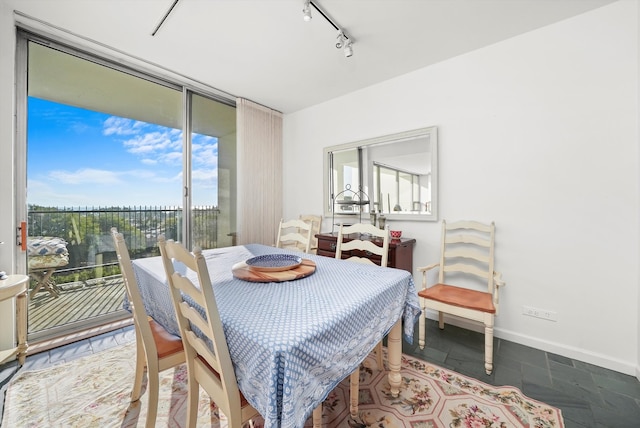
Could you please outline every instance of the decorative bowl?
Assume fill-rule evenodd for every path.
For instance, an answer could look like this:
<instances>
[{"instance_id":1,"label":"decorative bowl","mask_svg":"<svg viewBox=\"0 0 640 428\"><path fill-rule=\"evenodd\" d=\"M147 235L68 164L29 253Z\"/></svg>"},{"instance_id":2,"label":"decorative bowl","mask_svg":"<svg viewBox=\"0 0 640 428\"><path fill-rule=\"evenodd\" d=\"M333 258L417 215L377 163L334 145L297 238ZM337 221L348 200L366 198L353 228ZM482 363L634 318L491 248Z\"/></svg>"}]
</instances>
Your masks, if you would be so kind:
<instances>
[{"instance_id":1,"label":"decorative bowl","mask_svg":"<svg viewBox=\"0 0 640 428\"><path fill-rule=\"evenodd\" d=\"M249 259L245 262L248 266L250 270L258 271L271 272L283 271L293 269L299 266L302 261L301 257L294 255L276 253L278 254L268 254L254 257Z\"/></svg>"},{"instance_id":2,"label":"decorative bowl","mask_svg":"<svg viewBox=\"0 0 640 428\"><path fill-rule=\"evenodd\" d=\"M397 239L401 238L402 234L402 231L398 230L392 230L391 229L390 234L393 239Z\"/></svg>"}]
</instances>

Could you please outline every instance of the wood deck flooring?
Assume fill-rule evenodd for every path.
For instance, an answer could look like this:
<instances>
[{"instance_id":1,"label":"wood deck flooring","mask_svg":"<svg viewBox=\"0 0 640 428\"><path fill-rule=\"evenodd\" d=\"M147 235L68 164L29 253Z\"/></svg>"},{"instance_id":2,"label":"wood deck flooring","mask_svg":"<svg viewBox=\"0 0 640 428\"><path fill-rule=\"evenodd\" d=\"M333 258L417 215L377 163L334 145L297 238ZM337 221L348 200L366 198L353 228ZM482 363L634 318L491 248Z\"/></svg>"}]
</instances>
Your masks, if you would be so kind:
<instances>
[{"instance_id":1,"label":"wood deck flooring","mask_svg":"<svg viewBox=\"0 0 640 428\"><path fill-rule=\"evenodd\" d=\"M120 275L84 282L61 284L57 285L61 295L56 297L47 291L40 291L29 300L28 315L29 334L49 329L71 323L123 311L122 306L125 293L124 283Z\"/></svg>"}]
</instances>

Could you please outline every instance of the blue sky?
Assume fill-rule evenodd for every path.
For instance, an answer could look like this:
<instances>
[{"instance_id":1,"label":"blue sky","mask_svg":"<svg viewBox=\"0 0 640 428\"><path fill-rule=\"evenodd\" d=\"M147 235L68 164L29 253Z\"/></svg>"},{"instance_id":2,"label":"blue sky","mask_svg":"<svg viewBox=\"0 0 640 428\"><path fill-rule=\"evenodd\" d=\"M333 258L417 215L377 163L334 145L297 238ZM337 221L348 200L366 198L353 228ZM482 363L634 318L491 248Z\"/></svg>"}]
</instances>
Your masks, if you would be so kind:
<instances>
[{"instance_id":1,"label":"blue sky","mask_svg":"<svg viewBox=\"0 0 640 428\"><path fill-rule=\"evenodd\" d=\"M28 101L28 136L27 159L28 189L27 200L29 204L62 207L154 206L158 205L181 206L182 172L182 131L142 122L60 104L30 97ZM193 162L193 205L217 205L217 171L218 146L216 138L195 134L192 138Z\"/></svg>"}]
</instances>

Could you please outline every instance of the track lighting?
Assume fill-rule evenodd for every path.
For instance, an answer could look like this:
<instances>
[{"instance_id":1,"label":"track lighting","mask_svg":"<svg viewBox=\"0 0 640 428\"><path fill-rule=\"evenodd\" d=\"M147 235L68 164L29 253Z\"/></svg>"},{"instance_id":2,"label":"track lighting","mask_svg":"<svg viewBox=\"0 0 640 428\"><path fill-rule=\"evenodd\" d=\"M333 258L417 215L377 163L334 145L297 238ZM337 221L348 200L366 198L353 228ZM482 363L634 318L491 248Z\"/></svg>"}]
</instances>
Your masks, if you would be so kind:
<instances>
[{"instance_id":1,"label":"track lighting","mask_svg":"<svg viewBox=\"0 0 640 428\"><path fill-rule=\"evenodd\" d=\"M303 7L302 12L303 10L303 20L307 22L311 21L312 18L310 6L310 0L306 0Z\"/></svg>"},{"instance_id":2,"label":"track lighting","mask_svg":"<svg viewBox=\"0 0 640 428\"><path fill-rule=\"evenodd\" d=\"M317 12L329 22L337 31L337 40L335 45L338 50L344 48L344 53L345 57L351 57L353 54L353 46L354 40L351 38L316 4L311 0L305 0L302 11L303 11L303 17L304 21L311 21L312 18L311 13L311 7L315 8Z\"/></svg>"}]
</instances>

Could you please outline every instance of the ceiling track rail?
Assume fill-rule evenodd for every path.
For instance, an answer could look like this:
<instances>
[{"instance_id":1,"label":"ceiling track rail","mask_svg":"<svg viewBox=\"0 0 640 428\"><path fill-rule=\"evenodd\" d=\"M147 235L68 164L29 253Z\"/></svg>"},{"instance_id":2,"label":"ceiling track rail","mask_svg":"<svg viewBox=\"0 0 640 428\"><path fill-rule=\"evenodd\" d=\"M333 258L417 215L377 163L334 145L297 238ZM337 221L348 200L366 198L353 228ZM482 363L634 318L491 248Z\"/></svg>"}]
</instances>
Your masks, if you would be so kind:
<instances>
[{"instance_id":1,"label":"ceiling track rail","mask_svg":"<svg viewBox=\"0 0 640 428\"><path fill-rule=\"evenodd\" d=\"M170 7L166 13L160 21L154 30L151 34L151 36L155 36L168 17L172 12L177 4L180 0L174 0L173 4Z\"/></svg>"}]
</instances>

